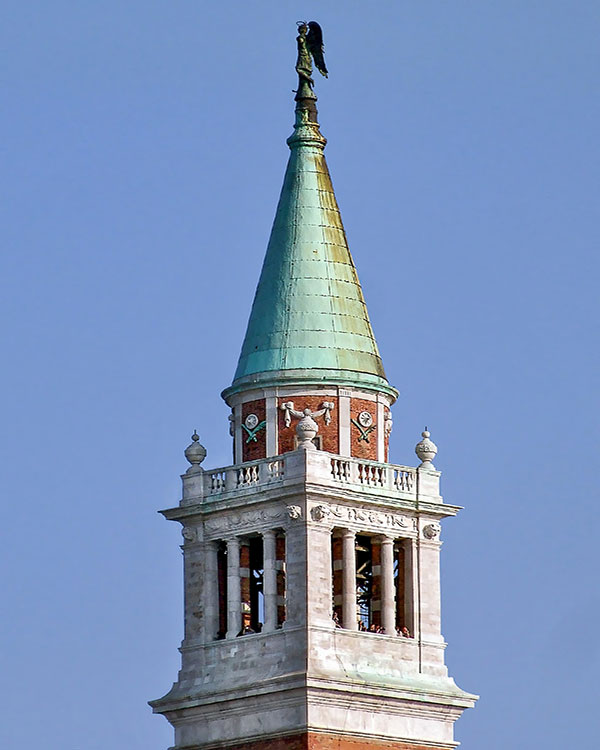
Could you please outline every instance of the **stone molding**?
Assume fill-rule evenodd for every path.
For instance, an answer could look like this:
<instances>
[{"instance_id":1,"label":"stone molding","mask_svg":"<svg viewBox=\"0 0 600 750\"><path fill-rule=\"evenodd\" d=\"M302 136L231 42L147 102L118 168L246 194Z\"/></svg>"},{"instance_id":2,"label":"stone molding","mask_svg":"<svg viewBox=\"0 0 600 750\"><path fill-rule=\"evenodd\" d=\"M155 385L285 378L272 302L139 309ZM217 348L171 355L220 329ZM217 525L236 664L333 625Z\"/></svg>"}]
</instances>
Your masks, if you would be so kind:
<instances>
[{"instance_id":1,"label":"stone molding","mask_svg":"<svg viewBox=\"0 0 600 750\"><path fill-rule=\"evenodd\" d=\"M383 511L367 508L361 508L337 504L321 503L314 503L310 509L309 514L311 519L317 522L326 521L329 526L333 528L339 525L346 526L355 530L363 530L381 533L385 531L396 530L404 532L407 536L415 533L417 529L417 519L401 514L390 511Z\"/></svg>"},{"instance_id":2,"label":"stone molding","mask_svg":"<svg viewBox=\"0 0 600 750\"><path fill-rule=\"evenodd\" d=\"M298 505L289 505L280 504L259 508L254 508L246 510L232 510L227 513L209 517L204 522L204 527L207 540L218 538L223 535L234 536L253 531L260 531L277 527L286 528L289 523L301 518L303 514L302 507Z\"/></svg>"}]
</instances>

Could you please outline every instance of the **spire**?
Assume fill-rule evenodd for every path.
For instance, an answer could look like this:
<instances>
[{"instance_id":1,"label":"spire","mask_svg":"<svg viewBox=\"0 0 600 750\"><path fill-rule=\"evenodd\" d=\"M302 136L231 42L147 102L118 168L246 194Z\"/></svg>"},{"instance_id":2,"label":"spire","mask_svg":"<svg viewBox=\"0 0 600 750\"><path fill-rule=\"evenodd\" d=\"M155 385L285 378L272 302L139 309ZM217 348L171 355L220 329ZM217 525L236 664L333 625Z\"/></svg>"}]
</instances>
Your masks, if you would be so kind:
<instances>
[{"instance_id":1,"label":"spire","mask_svg":"<svg viewBox=\"0 0 600 750\"><path fill-rule=\"evenodd\" d=\"M296 98L294 133L286 140L291 152L265 258L233 384L224 393L224 397L253 386L325 381L386 391L395 399L397 392L387 382L354 264L350 252L324 154L326 140L320 131L317 118L316 97L312 88L312 68L306 58L306 43L300 25L298 40L298 63L299 83Z\"/></svg>"}]
</instances>

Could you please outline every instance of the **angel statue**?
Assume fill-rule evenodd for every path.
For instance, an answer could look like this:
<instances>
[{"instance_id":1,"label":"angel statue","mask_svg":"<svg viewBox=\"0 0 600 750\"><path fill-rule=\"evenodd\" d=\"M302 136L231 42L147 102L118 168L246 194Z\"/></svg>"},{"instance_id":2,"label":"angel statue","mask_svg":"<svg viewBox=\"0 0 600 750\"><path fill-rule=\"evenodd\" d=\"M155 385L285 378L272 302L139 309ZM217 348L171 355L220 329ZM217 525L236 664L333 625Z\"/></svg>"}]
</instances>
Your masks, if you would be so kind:
<instances>
[{"instance_id":1,"label":"angel statue","mask_svg":"<svg viewBox=\"0 0 600 750\"><path fill-rule=\"evenodd\" d=\"M299 93L305 84L312 90L314 83L312 76L313 68L313 59L317 69L324 77L328 77L328 72L325 63L323 54L324 48L322 30L319 24L315 21L307 22L302 21L298 23L298 35L297 39L298 51L298 56L296 66L296 70L299 76Z\"/></svg>"}]
</instances>

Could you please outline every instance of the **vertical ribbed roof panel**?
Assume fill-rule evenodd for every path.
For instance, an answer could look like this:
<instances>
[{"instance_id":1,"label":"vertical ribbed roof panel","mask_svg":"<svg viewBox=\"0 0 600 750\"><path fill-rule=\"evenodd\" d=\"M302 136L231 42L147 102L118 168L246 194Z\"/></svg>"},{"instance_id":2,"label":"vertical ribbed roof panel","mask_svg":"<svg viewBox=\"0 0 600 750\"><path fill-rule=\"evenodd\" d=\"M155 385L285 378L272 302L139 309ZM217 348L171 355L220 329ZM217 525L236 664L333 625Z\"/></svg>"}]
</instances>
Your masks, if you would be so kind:
<instances>
[{"instance_id":1,"label":"vertical ribbed roof panel","mask_svg":"<svg viewBox=\"0 0 600 750\"><path fill-rule=\"evenodd\" d=\"M362 383L366 379L388 386L354 264L349 249L340 213L323 151L326 141L320 133L316 118L311 122L307 113L299 105L294 133L288 140L291 152L265 258L233 384L260 375L272 374L285 380L285 371L330 370L352 382L354 372Z\"/></svg>"}]
</instances>

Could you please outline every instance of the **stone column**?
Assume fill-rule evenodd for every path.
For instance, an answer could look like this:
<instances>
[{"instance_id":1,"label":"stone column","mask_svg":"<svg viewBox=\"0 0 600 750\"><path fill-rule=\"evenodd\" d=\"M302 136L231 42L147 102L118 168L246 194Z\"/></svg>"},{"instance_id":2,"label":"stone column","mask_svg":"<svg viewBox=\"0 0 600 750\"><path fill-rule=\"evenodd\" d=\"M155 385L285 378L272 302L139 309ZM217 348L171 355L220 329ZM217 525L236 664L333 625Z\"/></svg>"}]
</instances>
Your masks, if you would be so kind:
<instances>
[{"instance_id":1,"label":"stone column","mask_svg":"<svg viewBox=\"0 0 600 750\"><path fill-rule=\"evenodd\" d=\"M334 535L331 543L332 551L332 556L333 578L332 584L333 604L334 621L341 626L343 622L343 543L341 537Z\"/></svg>"},{"instance_id":2,"label":"stone column","mask_svg":"<svg viewBox=\"0 0 600 750\"><path fill-rule=\"evenodd\" d=\"M276 535L275 543L276 557L277 603L277 626L283 625L288 615L287 604L288 581L287 580L287 534L284 536L280 535Z\"/></svg>"},{"instance_id":3,"label":"stone column","mask_svg":"<svg viewBox=\"0 0 600 750\"><path fill-rule=\"evenodd\" d=\"M185 641L193 641L202 637L203 604L202 600L204 585L204 564L201 545L195 542L191 542L186 540L183 547L184 555L184 619Z\"/></svg>"},{"instance_id":4,"label":"stone column","mask_svg":"<svg viewBox=\"0 0 600 750\"><path fill-rule=\"evenodd\" d=\"M285 539L277 538L278 561L279 565L279 551L283 541L285 557L283 563L285 569L280 577L278 574L278 586L280 580L285 592L285 617L284 628L290 628L305 625L307 616L306 596L307 582L307 538L303 524L290 524L286 530Z\"/></svg>"},{"instance_id":5,"label":"stone column","mask_svg":"<svg viewBox=\"0 0 600 750\"><path fill-rule=\"evenodd\" d=\"M371 616L370 625L381 626L382 624L381 618L382 614L381 609L381 574L382 570L381 563L381 543L378 537L371 538L371 565L372 577L371 600Z\"/></svg>"},{"instance_id":6,"label":"stone column","mask_svg":"<svg viewBox=\"0 0 600 750\"><path fill-rule=\"evenodd\" d=\"M263 531L262 537L263 539L263 584L264 606L264 620L262 632L270 632L276 629L277 623L277 581L276 558L276 538L275 531L271 530Z\"/></svg>"},{"instance_id":7,"label":"stone column","mask_svg":"<svg viewBox=\"0 0 600 750\"><path fill-rule=\"evenodd\" d=\"M339 454L343 456L351 456L351 426L350 403L351 390L339 389L338 407L339 409Z\"/></svg>"},{"instance_id":8,"label":"stone column","mask_svg":"<svg viewBox=\"0 0 600 750\"><path fill-rule=\"evenodd\" d=\"M355 531L344 529L342 532L343 554L343 627L347 629L354 630L358 630L357 615L356 570Z\"/></svg>"},{"instance_id":9,"label":"stone column","mask_svg":"<svg viewBox=\"0 0 600 750\"><path fill-rule=\"evenodd\" d=\"M227 631L226 636L228 639L236 637L241 629L241 596L240 573L240 543L238 537L227 539Z\"/></svg>"},{"instance_id":10,"label":"stone column","mask_svg":"<svg viewBox=\"0 0 600 750\"><path fill-rule=\"evenodd\" d=\"M234 463L238 464L243 461L242 454L243 450L242 419L242 404L236 404L233 409L235 421L234 422L235 426L234 431Z\"/></svg>"},{"instance_id":11,"label":"stone column","mask_svg":"<svg viewBox=\"0 0 600 750\"><path fill-rule=\"evenodd\" d=\"M423 640L434 642L444 642L441 633L441 603L440 580L440 543L434 539L430 540L421 538L418 547L419 569L419 593L420 635Z\"/></svg>"},{"instance_id":12,"label":"stone column","mask_svg":"<svg viewBox=\"0 0 600 750\"><path fill-rule=\"evenodd\" d=\"M394 542L392 538L384 536L381 540L381 616L383 629L385 634L392 635L396 633L395 627L396 623L394 579L394 557L393 548Z\"/></svg>"},{"instance_id":13,"label":"stone column","mask_svg":"<svg viewBox=\"0 0 600 750\"><path fill-rule=\"evenodd\" d=\"M420 637L418 612L420 612L419 597L417 553L416 548L417 543L415 539L408 539L403 542L404 555L404 623L412 635L416 638Z\"/></svg>"},{"instance_id":14,"label":"stone column","mask_svg":"<svg viewBox=\"0 0 600 750\"><path fill-rule=\"evenodd\" d=\"M307 562L307 579L309 583L307 590L307 602L308 624L329 628L333 625L332 614L332 581L331 530L328 524L318 523L312 523L308 525ZM338 575L342 574L341 568ZM341 540L338 540L341 546Z\"/></svg>"},{"instance_id":15,"label":"stone column","mask_svg":"<svg viewBox=\"0 0 600 750\"><path fill-rule=\"evenodd\" d=\"M385 422L385 406L383 402L379 400L378 396L377 411L377 427L376 431L377 437L377 460L380 462L386 462L385 449L385 432L384 428Z\"/></svg>"},{"instance_id":16,"label":"stone column","mask_svg":"<svg viewBox=\"0 0 600 750\"><path fill-rule=\"evenodd\" d=\"M266 440L266 456L270 457L278 455L278 421L277 396L268 396L266 399Z\"/></svg>"},{"instance_id":17,"label":"stone column","mask_svg":"<svg viewBox=\"0 0 600 750\"><path fill-rule=\"evenodd\" d=\"M205 543L204 553L205 569L204 596L203 607L205 615L204 620L204 639L206 643L214 640L217 634L219 627L218 618L218 572L217 549L217 542L210 541Z\"/></svg>"}]
</instances>

